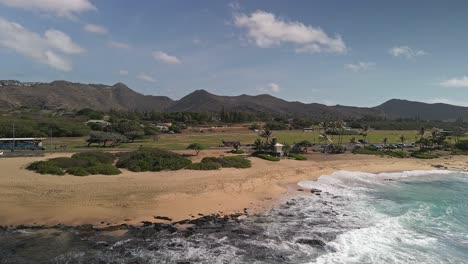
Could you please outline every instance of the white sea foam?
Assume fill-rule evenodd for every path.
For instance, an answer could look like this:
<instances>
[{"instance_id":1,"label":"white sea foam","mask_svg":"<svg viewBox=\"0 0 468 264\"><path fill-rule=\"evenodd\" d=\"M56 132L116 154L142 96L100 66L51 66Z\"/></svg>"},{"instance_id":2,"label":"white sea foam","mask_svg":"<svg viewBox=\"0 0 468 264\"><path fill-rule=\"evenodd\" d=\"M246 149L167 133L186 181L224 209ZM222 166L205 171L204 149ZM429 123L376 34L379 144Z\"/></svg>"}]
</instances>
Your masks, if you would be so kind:
<instances>
[{"instance_id":1,"label":"white sea foam","mask_svg":"<svg viewBox=\"0 0 468 264\"><path fill-rule=\"evenodd\" d=\"M374 200L377 198L372 194L378 188L387 184L398 184L399 179L422 176L426 177L454 174L465 174L467 173L442 170L431 170L429 171L409 171L373 174L360 172L339 171L322 177L317 181L303 181L298 184L303 188L317 188L330 195L322 196L323 200L334 201L342 199L347 202L341 206L335 202L333 209L340 215L350 214L356 228L350 228L337 236L333 241L327 243L327 253L321 255L311 263L451 263L451 259L439 254L434 254L430 251L440 250L438 239L430 234L415 231L412 225L428 226L428 221L434 221L431 215L432 209L430 205L422 204L403 213L394 215L385 214L376 209L376 204L385 208L388 212L401 210L401 204L384 199ZM447 226L440 226L440 230L445 230Z\"/></svg>"}]
</instances>

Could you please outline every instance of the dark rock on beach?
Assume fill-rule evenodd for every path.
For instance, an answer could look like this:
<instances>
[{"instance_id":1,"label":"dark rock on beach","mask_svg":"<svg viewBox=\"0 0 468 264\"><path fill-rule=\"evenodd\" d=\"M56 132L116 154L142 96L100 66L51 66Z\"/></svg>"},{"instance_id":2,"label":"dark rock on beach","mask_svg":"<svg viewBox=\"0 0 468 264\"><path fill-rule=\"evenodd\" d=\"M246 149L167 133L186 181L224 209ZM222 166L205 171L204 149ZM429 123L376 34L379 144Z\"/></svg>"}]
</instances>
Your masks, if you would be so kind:
<instances>
[{"instance_id":1,"label":"dark rock on beach","mask_svg":"<svg viewBox=\"0 0 468 264\"><path fill-rule=\"evenodd\" d=\"M312 239L302 238L297 240L296 239L296 243L309 245L309 246L316 247L323 247L327 244L321 240L317 239Z\"/></svg>"}]
</instances>

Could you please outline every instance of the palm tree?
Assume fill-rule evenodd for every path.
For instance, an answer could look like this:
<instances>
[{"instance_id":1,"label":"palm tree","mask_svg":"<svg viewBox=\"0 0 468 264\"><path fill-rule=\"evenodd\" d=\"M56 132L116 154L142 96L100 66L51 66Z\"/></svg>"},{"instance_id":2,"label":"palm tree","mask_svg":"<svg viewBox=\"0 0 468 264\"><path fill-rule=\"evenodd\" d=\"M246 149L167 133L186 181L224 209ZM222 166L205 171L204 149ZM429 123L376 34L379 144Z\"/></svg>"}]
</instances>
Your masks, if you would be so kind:
<instances>
[{"instance_id":1,"label":"palm tree","mask_svg":"<svg viewBox=\"0 0 468 264\"><path fill-rule=\"evenodd\" d=\"M426 128L422 127L419 129L417 134L420 135L420 139L421 139L425 136L426 132Z\"/></svg>"},{"instance_id":2,"label":"palm tree","mask_svg":"<svg viewBox=\"0 0 468 264\"><path fill-rule=\"evenodd\" d=\"M386 148L389 146L387 144L389 139L386 137L381 140L382 142L383 144L384 142L384 147Z\"/></svg>"},{"instance_id":3,"label":"palm tree","mask_svg":"<svg viewBox=\"0 0 468 264\"><path fill-rule=\"evenodd\" d=\"M431 132L431 140L434 145L435 143L438 149L440 145L444 140L443 134L442 136L441 130L437 128L433 128Z\"/></svg>"},{"instance_id":4,"label":"palm tree","mask_svg":"<svg viewBox=\"0 0 468 264\"><path fill-rule=\"evenodd\" d=\"M344 121L336 121L335 123L334 121L334 126L337 131L339 134L338 140L338 144L340 145L342 144L344 131L346 124Z\"/></svg>"},{"instance_id":5,"label":"palm tree","mask_svg":"<svg viewBox=\"0 0 468 264\"><path fill-rule=\"evenodd\" d=\"M356 137L351 137L349 141L351 144L356 145L357 143Z\"/></svg>"},{"instance_id":6,"label":"palm tree","mask_svg":"<svg viewBox=\"0 0 468 264\"><path fill-rule=\"evenodd\" d=\"M333 140L331 139L329 135L324 133L324 134L319 135L319 141L322 142L326 142L327 144L328 145L324 148L323 149L322 153L328 152L329 149L331 145L328 144L333 144Z\"/></svg>"},{"instance_id":7,"label":"palm tree","mask_svg":"<svg viewBox=\"0 0 468 264\"><path fill-rule=\"evenodd\" d=\"M270 140L270 139L273 135L272 131L270 129L266 128L262 130L261 129L260 136L266 139L266 142L264 143L268 144Z\"/></svg>"},{"instance_id":8,"label":"palm tree","mask_svg":"<svg viewBox=\"0 0 468 264\"><path fill-rule=\"evenodd\" d=\"M405 143L406 137L402 134L399 138L402 144L402 152L405 147Z\"/></svg>"},{"instance_id":9,"label":"palm tree","mask_svg":"<svg viewBox=\"0 0 468 264\"><path fill-rule=\"evenodd\" d=\"M320 128L324 129L323 130L323 134L327 134L327 133L329 126L329 122L327 121L323 121L325 122L320 122L319 124Z\"/></svg>"},{"instance_id":10,"label":"palm tree","mask_svg":"<svg viewBox=\"0 0 468 264\"><path fill-rule=\"evenodd\" d=\"M362 132L360 133L363 137L364 141L364 145L367 142L368 132L370 128L368 124L361 124Z\"/></svg>"},{"instance_id":11,"label":"palm tree","mask_svg":"<svg viewBox=\"0 0 468 264\"><path fill-rule=\"evenodd\" d=\"M326 134L323 134L319 135L319 141L324 142L328 142L326 143L332 144L333 142L333 141L330 137L330 136Z\"/></svg>"}]
</instances>

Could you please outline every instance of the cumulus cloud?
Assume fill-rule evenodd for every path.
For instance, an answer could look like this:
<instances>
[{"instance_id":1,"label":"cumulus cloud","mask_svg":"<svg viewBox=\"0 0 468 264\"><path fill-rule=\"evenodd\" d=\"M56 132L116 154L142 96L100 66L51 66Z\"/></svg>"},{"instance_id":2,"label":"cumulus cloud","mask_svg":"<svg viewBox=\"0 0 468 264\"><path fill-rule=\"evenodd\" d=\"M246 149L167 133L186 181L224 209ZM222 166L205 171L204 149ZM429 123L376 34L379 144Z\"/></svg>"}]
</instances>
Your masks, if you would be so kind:
<instances>
[{"instance_id":1,"label":"cumulus cloud","mask_svg":"<svg viewBox=\"0 0 468 264\"><path fill-rule=\"evenodd\" d=\"M130 73L126 70L119 70L118 74L119 72L119 75L127 75Z\"/></svg>"},{"instance_id":2,"label":"cumulus cloud","mask_svg":"<svg viewBox=\"0 0 468 264\"><path fill-rule=\"evenodd\" d=\"M153 58L158 61L168 64L180 64L181 62L177 57L173 56L161 51L154 51L152 54Z\"/></svg>"},{"instance_id":3,"label":"cumulus cloud","mask_svg":"<svg viewBox=\"0 0 468 264\"><path fill-rule=\"evenodd\" d=\"M410 59L414 57L427 55L428 53L423 50L415 49L411 48L408 46L395 46L397 47L392 47L389 51L390 54L395 57L404 57Z\"/></svg>"},{"instance_id":4,"label":"cumulus cloud","mask_svg":"<svg viewBox=\"0 0 468 264\"><path fill-rule=\"evenodd\" d=\"M87 24L84 26L84 30L91 33L100 34L105 35L103 34L108 34L108 29L102 26L94 24Z\"/></svg>"},{"instance_id":5,"label":"cumulus cloud","mask_svg":"<svg viewBox=\"0 0 468 264\"><path fill-rule=\"evenodd\" d=\"M290 43L298 45L296 52L303 53L318 53L322 52L341 53L347 53L347 48L340 35L333 37L328 36L321 28L307 25L300 22L292 21L287 21L277 17L274 14L259 10L251 14L236 14L234 17L234 25L239 28L246 29L247 33L247 38L259 47L264 48L281 45L283 43Z\"/></svg>"},{"instance_id":6,"label":"cumulus cloud","mask_svg":"<svg viewBox=\"0 0 468 264\"><path fill-rule=\"evenodd\" d=\"M32 59L40 63L48 65L53 68L63 71L72 71L72 65L70 60L63 56L63 54L79 54L85 52L85 50L79 46L66 34L60 31L52 29L47 30L42 36L25 28L19 24L12 22L0 17L0 48L4 48L12 50L24 56Z\"/></svg>"},{"instance_id":7,"label":"cumulus cloud","mask_svg":"<svg viewBox=\"0 0 468 264\"><path fill-rule=\"evenodd\" d=\"M38 10L44 12L51 13L58 16L71 18L75 15L82 12L89 11L93 11L97 10L95 6L88 0L0 0L0 3L10 7L17 8L34 11Z\"/></svg>"},{"instance_id":8,"label":"cumulus cloud","mask_svg":"<svg viewBox=\"0 0 468 264\"><path fill-rule=\"evenodd\" d=\"M442 81L441 83L440 81L440 85L444 87L468 87L468 76L463 76L460 78L454 78Z\"/></svg>"},{"instance_id":9,"label":"cumulus cloud","mask_svg":"<svg viewBox=\"0 0 468 264\"><path fill-rule=\"evenodd\" d=\"M281 87L278 84L274 83L269 83L268 85L261 87L260 86L257 90L263 93L277 93L281 91Z\"/></svg>"},{"instance_id":10,"label":"cumulus cloud","mask_svg":"<svg viewBox=\"0 0 468 264\"><path fill-rule=\"evenodd\" d=\"M375 65L375 63L369 62L359 62L355 64L345 64L344 67L347 70L349 70L353 72L363 72L368 70L374 67Z\"/></svg>"},{"instance_id":11,"label":"cumulus cloud","mask_svg":"<svg viewBox=\"0 0 468 264\"><path fill-rule=\"evenodd\" d=\"M76 54L83 53L85 50L73 42L73 40L66 34L60 31L51 29L52 30L47 30L45 33L45 39L49 45L49 46L57 49L64 53L69 54Z\"/></svg>"},{"instance_id":12,"label":"cumulus cloud","mask_svg":"<svg viewBox=\"0 0 468 264\"><path fill-rule=\"evenodd\" d=\"M154 78L150 76L145 73L140 73L137 77L138 79L148 82L155 83L157 80Z\"/></svg>"},{"instance_id":13,"label":"cumulus cloud","mask_svg":"<svg viewBox=\"0 0 468 264\"><path fill-rule=\"evenodd\" d=\"M125 43L113 41L109 41L108 44L109 47L120 49L130 49L130 45L129 45Z\"/></svg>"}]
</instances>

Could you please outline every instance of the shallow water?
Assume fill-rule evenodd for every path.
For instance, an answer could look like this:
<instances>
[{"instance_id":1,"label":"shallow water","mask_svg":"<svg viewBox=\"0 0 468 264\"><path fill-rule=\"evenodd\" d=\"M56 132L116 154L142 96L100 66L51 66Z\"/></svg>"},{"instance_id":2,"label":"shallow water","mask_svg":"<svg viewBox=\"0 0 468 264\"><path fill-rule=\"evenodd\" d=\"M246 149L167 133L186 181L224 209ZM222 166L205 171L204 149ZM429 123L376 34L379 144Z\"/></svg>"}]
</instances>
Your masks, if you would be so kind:
<instances>
[{"instance_id":1,"label":"shallow water","mask_svg":"<svg viewBox=\"0 0 468 264\"><path fill-rule=\"evenodd\" d=\"M256 215L248 215L244 220L237 220L237 215L229 218L205 217L192 223L194 227L187 229L176 229L169 225L155 225L148 223L143 227L128 227L124 235L117 236L111 232L84 227L77 228L63 227L32 229L3 229L0 233L0 263L468 263L468 174L459 172L437 171L413 171L409 172L373 174L353 172L338 172L315 181L298 183L304 188L314 188L322 190L321 194L302 192L267 213Z\"/></svg>"}]
</instances>

